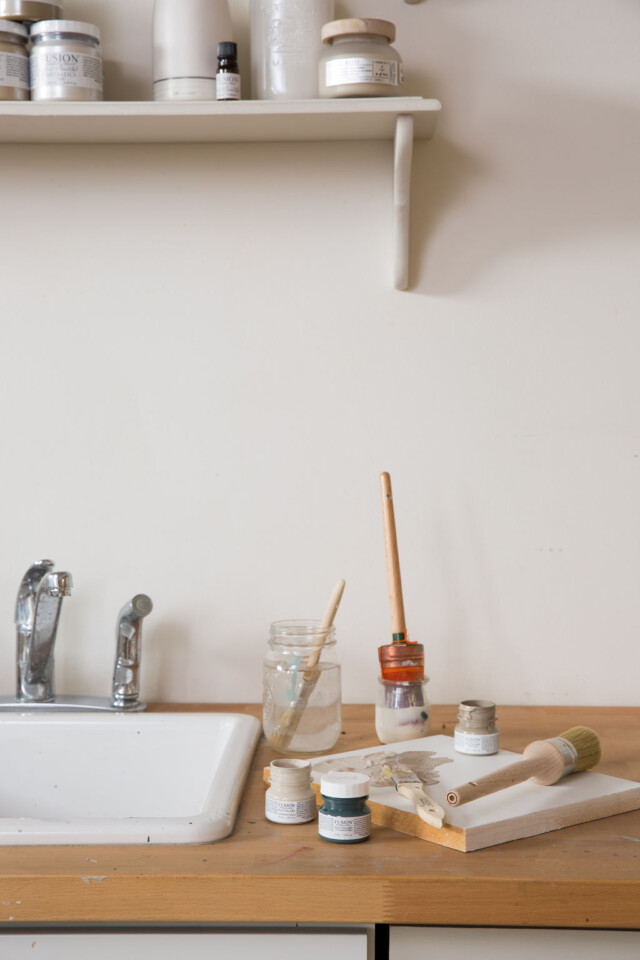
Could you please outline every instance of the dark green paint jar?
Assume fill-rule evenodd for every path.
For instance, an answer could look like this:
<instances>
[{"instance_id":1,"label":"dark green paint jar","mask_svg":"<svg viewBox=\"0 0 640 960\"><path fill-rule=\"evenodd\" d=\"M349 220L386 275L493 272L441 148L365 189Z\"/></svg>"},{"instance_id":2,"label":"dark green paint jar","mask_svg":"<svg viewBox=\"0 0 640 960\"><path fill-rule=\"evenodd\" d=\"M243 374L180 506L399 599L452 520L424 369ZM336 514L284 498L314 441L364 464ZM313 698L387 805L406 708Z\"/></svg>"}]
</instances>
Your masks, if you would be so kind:
<instances>
[{"instance_id":1,"label":"dark green paint jar","mask_svg":"<svg viewBox=\"0 0 640 960\"><path fill-rule=\"evenodd\" d=\"M368 839L371 831L371 812L366 802L369 794L369 778L363 774L346 771L342 772L328 773L321 777L321 793L323 802L318 815L319 835L330 842L341 843L358 843Z\"/></svg>"}]
</instances>

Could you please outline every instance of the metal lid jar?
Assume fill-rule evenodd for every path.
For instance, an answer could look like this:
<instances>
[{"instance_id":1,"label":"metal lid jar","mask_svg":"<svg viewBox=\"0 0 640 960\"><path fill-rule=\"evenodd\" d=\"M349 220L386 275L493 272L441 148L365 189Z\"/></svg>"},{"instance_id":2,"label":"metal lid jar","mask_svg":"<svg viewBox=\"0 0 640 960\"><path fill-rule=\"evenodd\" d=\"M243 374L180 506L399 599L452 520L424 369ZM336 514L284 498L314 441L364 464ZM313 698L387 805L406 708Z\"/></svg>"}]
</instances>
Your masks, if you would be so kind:
<instances>
[{"instance_id":1,"label":"metal lid jar","mask_svg":"<svg viewBox=\"0 0 640 960\"><path fill-rule=\"evenodd\" d=\"M102 62L99 28L91 24L79 21L63 20L49 20L36 23L31 28L32 49L30 61L31 77L31 99L38 101L95 101L103 99Z\"/></svg>"},{"instance_id":2,"label":"metal lid jar","mask_svg":"<svg viewBox=\"0 0 640 960\"><path fill-rule=\"evenodd\" d=\"M29 99L29 58L27 50L28 30L21 24L5 20L0 20L0 100L24 101Z\"/></svg>"},{"instance_id":3,"label":"metal lid jar","mask_svg":"<svg viewBox=\"0 0 640 960\"><path fill-rule=\"evenodd\" d=\"M322 56L319 69L319 84L320 96L326 98L395 96L400 93L404 78L401 57L391 44L395 39L395 25L389 21L366 18L351 18L328 22L321 30L322 41L327 47Z\"/></svg>"}]
</instances>

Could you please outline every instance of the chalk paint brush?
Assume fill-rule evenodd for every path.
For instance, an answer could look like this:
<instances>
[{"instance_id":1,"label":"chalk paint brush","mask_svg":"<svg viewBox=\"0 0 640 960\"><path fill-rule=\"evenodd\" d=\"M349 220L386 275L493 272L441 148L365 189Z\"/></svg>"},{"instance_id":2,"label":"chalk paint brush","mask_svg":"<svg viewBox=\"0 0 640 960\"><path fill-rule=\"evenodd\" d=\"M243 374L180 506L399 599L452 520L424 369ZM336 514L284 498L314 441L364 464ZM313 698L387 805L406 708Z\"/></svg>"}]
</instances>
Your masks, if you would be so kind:
<instances>
[{"instance_id":1,"label":"chalk paint brush","mask_svg":"<svg viewBox=\"0 0 640 960\"><path fill-rule=\"evenodd\" d=\"M593 730L585 726L576 726L556 737L541 741L535 741L526 746L522 755L522 760L447 792L447 802L454 807L531 779L539 785L552 785L565 776L590 769L598 763L601 757L601 749L599 737Z\"/></svg>"},{"instance_id":2,"label":"chalk paint brush","mask_svg":"<svg viewBox=\"0 0 640 960\"><path fill-rule=\"evenodd\" d=\"M414 803L415 809L419 817L427 823L437 828L442 828L445 818L445 810L433 800L425 791L423 783L415 772L409 768L395 763L393 767L383 766L383 773L386 779L390 781L399 793Z\"/></svg>"},{"instance_id":3,"label":"chalk paint brush","mask_svg":"<svg viewBox=\"0 0 640 960\"><path fill-rule=\"evenodd\" d=\"M407 686L385 688L388 707L419 707L424 705L423 689L420 683L424 676L424 646L409 640L406 626L395 519L390 474L384 471L380 476L382 510L392 634L392 642L379 647L378 651L382 678L387 681L396 681ZM391 702L389 698L399 698L401 702Z\"/></svg>"}]
</instances>

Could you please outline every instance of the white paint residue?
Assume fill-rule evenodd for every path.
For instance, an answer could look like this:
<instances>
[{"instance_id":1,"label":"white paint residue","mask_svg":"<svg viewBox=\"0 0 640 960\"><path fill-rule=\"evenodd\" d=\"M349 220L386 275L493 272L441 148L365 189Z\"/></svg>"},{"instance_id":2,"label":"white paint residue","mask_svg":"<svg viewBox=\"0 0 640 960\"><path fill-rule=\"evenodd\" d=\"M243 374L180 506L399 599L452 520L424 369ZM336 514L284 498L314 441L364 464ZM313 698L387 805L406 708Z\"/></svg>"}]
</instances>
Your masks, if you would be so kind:
<instances>
[{"instance_id":1,"label":"white paint residue","mask_svg":"<svg viewBox=\"0 0 640 960\"><path fill-rule=\"evenodd\" d=\"M81 877L82 881L88 884L101 882L106 879L106 876L88 876L86 877Z\"/></svg>"}]
</instances>

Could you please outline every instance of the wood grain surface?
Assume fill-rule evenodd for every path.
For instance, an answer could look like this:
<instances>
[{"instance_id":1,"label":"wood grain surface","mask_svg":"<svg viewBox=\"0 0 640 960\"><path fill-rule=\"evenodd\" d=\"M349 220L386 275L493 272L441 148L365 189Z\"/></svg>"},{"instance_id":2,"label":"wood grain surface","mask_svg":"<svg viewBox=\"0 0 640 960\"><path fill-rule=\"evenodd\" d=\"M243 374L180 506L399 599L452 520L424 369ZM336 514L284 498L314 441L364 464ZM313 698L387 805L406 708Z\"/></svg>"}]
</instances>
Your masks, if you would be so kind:
<instances>
[{"instance_id":1,"label":"wood grain surface","mask_svg":"<svg viewBox=\"0 0 640 960\"><path fill-rule=\"evenodd\" d=\"M189 846L0 847L0 922L5 928L33 924L63 924L292 922L528 926L640 929L640 810L465 854L375 826L370 841L349 847L319 839L316 822L288 827L265 821L262 770L275 755L263 739L258 746L233 834L219 843ZM583 722L601 735L603 750L600 772L640 781L640 708L570 708L554 707L500 707L501 747L520 752L527 743ZM344 708L344 732L335 749L336 753L375 745L374 714L370 705ZM157 705L154 710L228 710L260 716L259 705ZM433 707L433 733L453 734L457 706Z\"/></svg>"}]
</instances>

